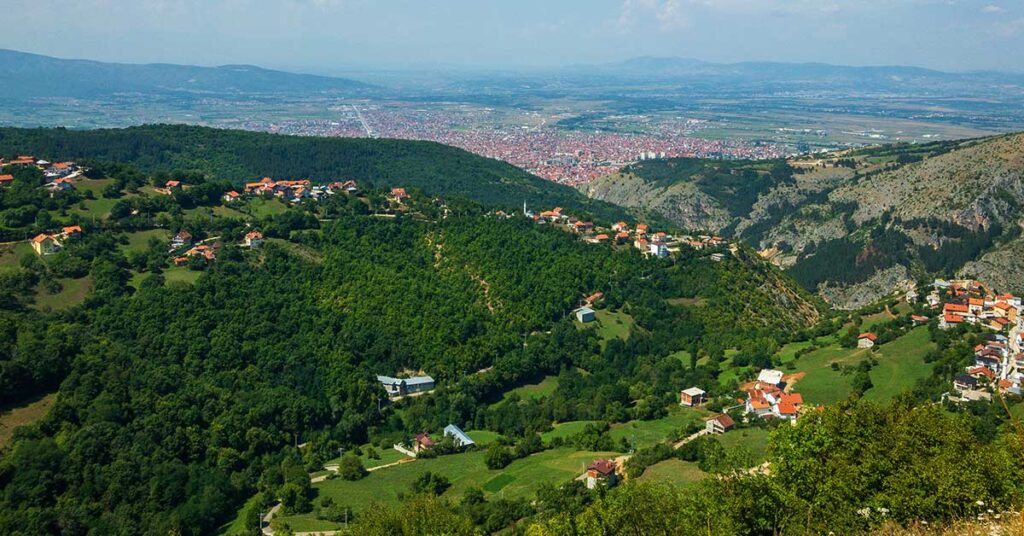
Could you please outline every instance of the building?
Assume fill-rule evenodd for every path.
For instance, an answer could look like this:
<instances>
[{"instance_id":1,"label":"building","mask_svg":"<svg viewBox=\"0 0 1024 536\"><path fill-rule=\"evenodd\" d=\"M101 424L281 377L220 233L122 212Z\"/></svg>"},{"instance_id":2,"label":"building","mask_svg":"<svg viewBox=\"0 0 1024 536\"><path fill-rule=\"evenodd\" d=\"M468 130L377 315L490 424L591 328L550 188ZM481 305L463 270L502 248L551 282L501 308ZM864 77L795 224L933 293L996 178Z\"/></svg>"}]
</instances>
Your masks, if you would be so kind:
<instances>
[{"instance_id":1,"label":"building","mask_svg":"<svg viewBox=\"0 0 1024 536\"><path fill-rule=\"evenodd\" d=\"M82 228L76 224L72 226L66 226L62 228L61 236L65 238L76 238L82 235Z\"/></svg>"},{"instance_id":2,"label":"building","mask_svg":"<svg viewBox=\"0 0 1024 536\"><path fill-rule=\"evenodd\" d=\"M713 434L722 434L735 428L736 424L732 418L724 414L718 415L711 418L706 421L706 429Z\"/></svg>"},{"instance_id":3,"label":"building","mask_svg":"<svg viewBox=\"0 0 1024 536\"><path fill-rule=\"evenodd\" d=\"M31 240L31 244L37 255L50 255L59 252L61 249L61 244L54 236L46 234L39 234Z\"/></svg>"},{"instance_id":4,"label":"building","mask_svg":"<svg viewBox=\"0 0 1024 536\"><path fill-rule=\"evenodd\" d=\"M865 333L861 333L858 337L857 348L872 348L875 344L877 340L877 336L872 333L867 332Z\"/></svg>"},{"instance_id":5,"label":"building","mask_svg":"<svg viewBox=\"0 0 1024 536\"><path fill-rule=\"evenodd\" d=\"M193 236L189 232L185 230L181 230L172 238L171 243L171 249L178 249L184 247L188 247L192 245L193 241Z\"/></svg>"},{"instance_id":6,"label":"building","mask_svg":"<svg viewBox=\"0 0 1024 536\"><path fill-rule=\"evenodd\" d=\"M454 424L450 424L444 428L443 435L452 437L455 445L461 448L467 447L475 445L475 442L464 432L460 428Z\"/></svg>"},{"instance_id":7,"label":"building","mask_svg":"<svg viewBox=\"0 0 1024 536\"><path fill-rule=\"evenodd\" d=\"M430 449L434 446L434 442L427 433L420 433L414 438L413 449L414 453L419 453Z\"/></svg>"},{"instance_id":8,"label":"building","mask_svg":"<svg viewBox=\"0 0 1024 536\"><path fill-rule=\"evenodd\" d=\"M693 407L706 402L706 392L696 387L692 387L681 391L680 396L680 405Z\"/></svg>"},{"instance_id":9,"label":"building","mask_svg":"<svg viewBox=\"0 0 1024 536\"><path fill-rule=\"evenodd\" d=\"M247 247L252 248L258 248L262 245L263 241L263 236L261 232L257 231L250 231L245 235L243 244Z\"/></svg>"},{"instance_id":10,"label":"building","mask_svg":"<svg viewBox=\"0 0 1024 536\"><path fill-rule=\"evenodd\" d=\"M242 197L238 192L234 191L229 191L224 194L222 198L225 203L231 203L238 200Z\"/></svg>"},{"instance_id":11,"label":"building","mask_svg":"<svg viewBox=\"0 0 1024 536\"><path fill-rule=\"evenodd\" d=\"M954 378L953 385L958 392L972 391L978 389L978 380L975 378L967 374L963 374Z\"/></svg>"},{"instance_id":12,"label":"building","mask_svg":"<svg viewBox=\"0 0 1024 536\"><path fill-rule=\"evenodd\" d=\"M587 467L586 474L586 485L588 489L594 489L599 486L612 487L617 483L617 466L615 460L599 459L593 462Z\"/></svg>"},{"instance_id":13,"label":"building","mask_svg":"<svg viewBox=\"0 0 1024 536\"><path fill-rule=\"evenodd\" d=\"M582 307L577 309L575 313L577 320L581 323L586 323L593 322L596 318L596 314L594 310L589 307Z\"/></svg>"},{"instance_id":14,"label":"building","mask_svg":"<svg viewBox=\"0 0 1024 536\"><path fill-rule=\"evenodd\" d=\"M14 179L13 175L9 174L0 174L0 186L9 186L13 183Z\"/></svg>"},{"instance_id":15,"label":"building","mask_svg":"<svg viewBox=\"0 0 1024 536\"><path fill-rule=\"evenodd\" d=\"M763 369L758 376L758 382L776 387L782 386L784 373L783 372L775 369Z\"/></svg>"},{"instance_id":16,"label":"building","mask_svg":"<svg viewBox=\"0 0 1024 536\"><path fill-rule=\"evenodd\" d=\"M387 376L378 375L377 379L382 385L390 397L400 396L429 391L435 388L435 382L433 378L428 376L413 377L401 379Z\"/></svg>"},{"instance_id":17,"label":"building","mask_svg":"<svg viewBox=\"0 0 1024 536\"><path fill-rule=\"evenodd\" d=\"M656 257L664 257L668 256L668 250L664 242L656 241L649 243L649 253Z\"/></svg>"},{"instance_id":18,"label":"building","mask_svg":"<svg viewBox=\"0 0 1024 536\"><path fill-rule=\"evenodd\" d=\"M392 188L391 193L391 197L395 202L402 203L410 197L404 188Z\"/></svg>"}]
</instances>

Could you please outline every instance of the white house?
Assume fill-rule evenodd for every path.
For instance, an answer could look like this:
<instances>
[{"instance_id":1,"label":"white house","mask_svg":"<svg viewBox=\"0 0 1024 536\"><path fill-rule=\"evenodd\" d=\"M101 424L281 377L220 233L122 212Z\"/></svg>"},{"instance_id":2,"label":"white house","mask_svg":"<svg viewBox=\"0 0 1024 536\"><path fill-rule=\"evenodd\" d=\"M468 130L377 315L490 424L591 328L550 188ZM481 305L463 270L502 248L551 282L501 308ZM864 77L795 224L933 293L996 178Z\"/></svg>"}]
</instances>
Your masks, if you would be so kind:
<instances>
[{"instance_id":1,"label":"white house","mask_svg":"<svg viewBox=\"0 0 1024 536\"><path fill-rule=\"evenodd\" d=\"M596 318L596 314L594 310L588 307L581 307L575 311L577 320L582 323L588 323L594 321Z\"/></svg>"},{"instance_id":2,"label":"white house","mask_svg":"<svg viewBox=\"0 0 1024 536\"><path fill-rule=\"evenodd\" d=\"M764 369L759 373L758 382L775 386L778 386L782 384L783 372L775 369Z\"/></svg>"}]
</instances>

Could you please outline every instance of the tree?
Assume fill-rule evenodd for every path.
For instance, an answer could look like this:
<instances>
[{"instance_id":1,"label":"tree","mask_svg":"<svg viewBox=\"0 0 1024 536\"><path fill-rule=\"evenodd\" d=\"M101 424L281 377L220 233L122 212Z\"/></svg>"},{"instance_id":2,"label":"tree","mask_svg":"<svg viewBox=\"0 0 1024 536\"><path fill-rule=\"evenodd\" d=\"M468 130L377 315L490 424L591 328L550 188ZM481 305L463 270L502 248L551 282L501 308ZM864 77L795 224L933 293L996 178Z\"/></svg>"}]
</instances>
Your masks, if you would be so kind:
<instances>
[{"instance_id":1,"label":"tree","mask_svg":"<svg viewBox=\"0 0 1024 536\"><path fill-rule=\"evenodd\" d=\"M366 476L368 472L364 467L360 459L353 454L348 454L344 456L339 464L338 472L343 479L351 481L359 480Z\"/></svg>"},{"instance_id":2,"label":"tree","mask_svg":"<svg viewBox=\"0 0 1024 536\"><path fill-rule=\"evenodd\" d=\"M486 466L490 469L494 470L504 468L514 460L510 449L497 443L491 443L488 447L485 459Z\"/></svg>"},{"instance_id":3,"label":"tree","mask_svg":"<svg viewBox=\"0 0 1024 536\"><path fill-rule=\"evenodd\" d=\"M410 486L414 494L428 494L438 496L442 494L450 487L451 483L447 477L427 471L419 476Z\"/></svg>"}]
</instances>

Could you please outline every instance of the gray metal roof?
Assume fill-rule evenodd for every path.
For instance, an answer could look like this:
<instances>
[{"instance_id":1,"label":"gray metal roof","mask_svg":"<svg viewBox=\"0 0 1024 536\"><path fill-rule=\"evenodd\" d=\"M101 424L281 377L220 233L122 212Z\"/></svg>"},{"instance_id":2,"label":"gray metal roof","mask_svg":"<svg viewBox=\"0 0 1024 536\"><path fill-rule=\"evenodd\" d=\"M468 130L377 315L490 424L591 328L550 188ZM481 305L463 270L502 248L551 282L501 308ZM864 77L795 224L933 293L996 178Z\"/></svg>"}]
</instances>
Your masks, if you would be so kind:
<instances>
[{"instance_id":1,"label":"gray metal roof","mask_svg":"<svg viewBox=\"0 0 1024 536\"><path fill-rule=\"evenodd\" d=\"M476 443L458 427L454 424L450 424L443 429L444 435L451 435L459 447L464 446L473 445Z\"/></svg>"},{"instance_id":2,"label":"gray metal roof","mask_svg":"<svg viewBox=\"0 0 1024 536\"><path fill-rule=\"evenodd\" d=\"M414 385L418 385L428 383L434 383L434 379L429 376L422 376L406 378L397 378L381 375L376 375L377 381L386 384L392 384L399 383L404 381L407 386Z\"/></svg>"}]
</instances>

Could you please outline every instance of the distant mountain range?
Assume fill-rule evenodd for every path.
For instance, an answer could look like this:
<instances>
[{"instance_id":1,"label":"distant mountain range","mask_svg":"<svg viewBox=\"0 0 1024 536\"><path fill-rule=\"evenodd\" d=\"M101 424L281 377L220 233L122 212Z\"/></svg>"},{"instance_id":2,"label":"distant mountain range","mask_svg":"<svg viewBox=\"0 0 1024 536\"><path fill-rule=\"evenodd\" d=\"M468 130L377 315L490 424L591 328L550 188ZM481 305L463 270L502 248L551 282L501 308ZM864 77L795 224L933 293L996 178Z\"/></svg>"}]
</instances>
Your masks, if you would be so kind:
<instances>
[{"instance_id":1,"label":"distant mountain range","mask_svg":"<svg viewBox=\"0 0 1024 536\"><path fill-rule=\"evenodd\" d=\"M868 87L886 86L903 87L931 83L952 84L970 84L981 89L990 84L1024 85L1024 73L1013 73L988 71L953 73L918 67L900 66L849 66L813 63L745 62L727 64L707 62L690 58L666 57L638 57L619 62L591 65L577 65L564 70L567 74L580 76L597 75L623 79L640 79L648 81L709 81L720 82L799 83L819 85L852 84Z\"/></svg>"},{"instance_id":2,"label":"distant mountain range","mask_svg":"<svg viewBox=\"0 0 1024 536\"><path fill-rule=\"evenodd\" d=\"M121 94L190 94L201 95L351 93L369 89L373 87L354 80L276 71L249 65L229 65L212 67L166 64L128 64L81 60L62 59L10 50L0 49L0 72L4 73L0 89L0 99L59 98L93 98Z\"/></svg>"}]
</instances>

